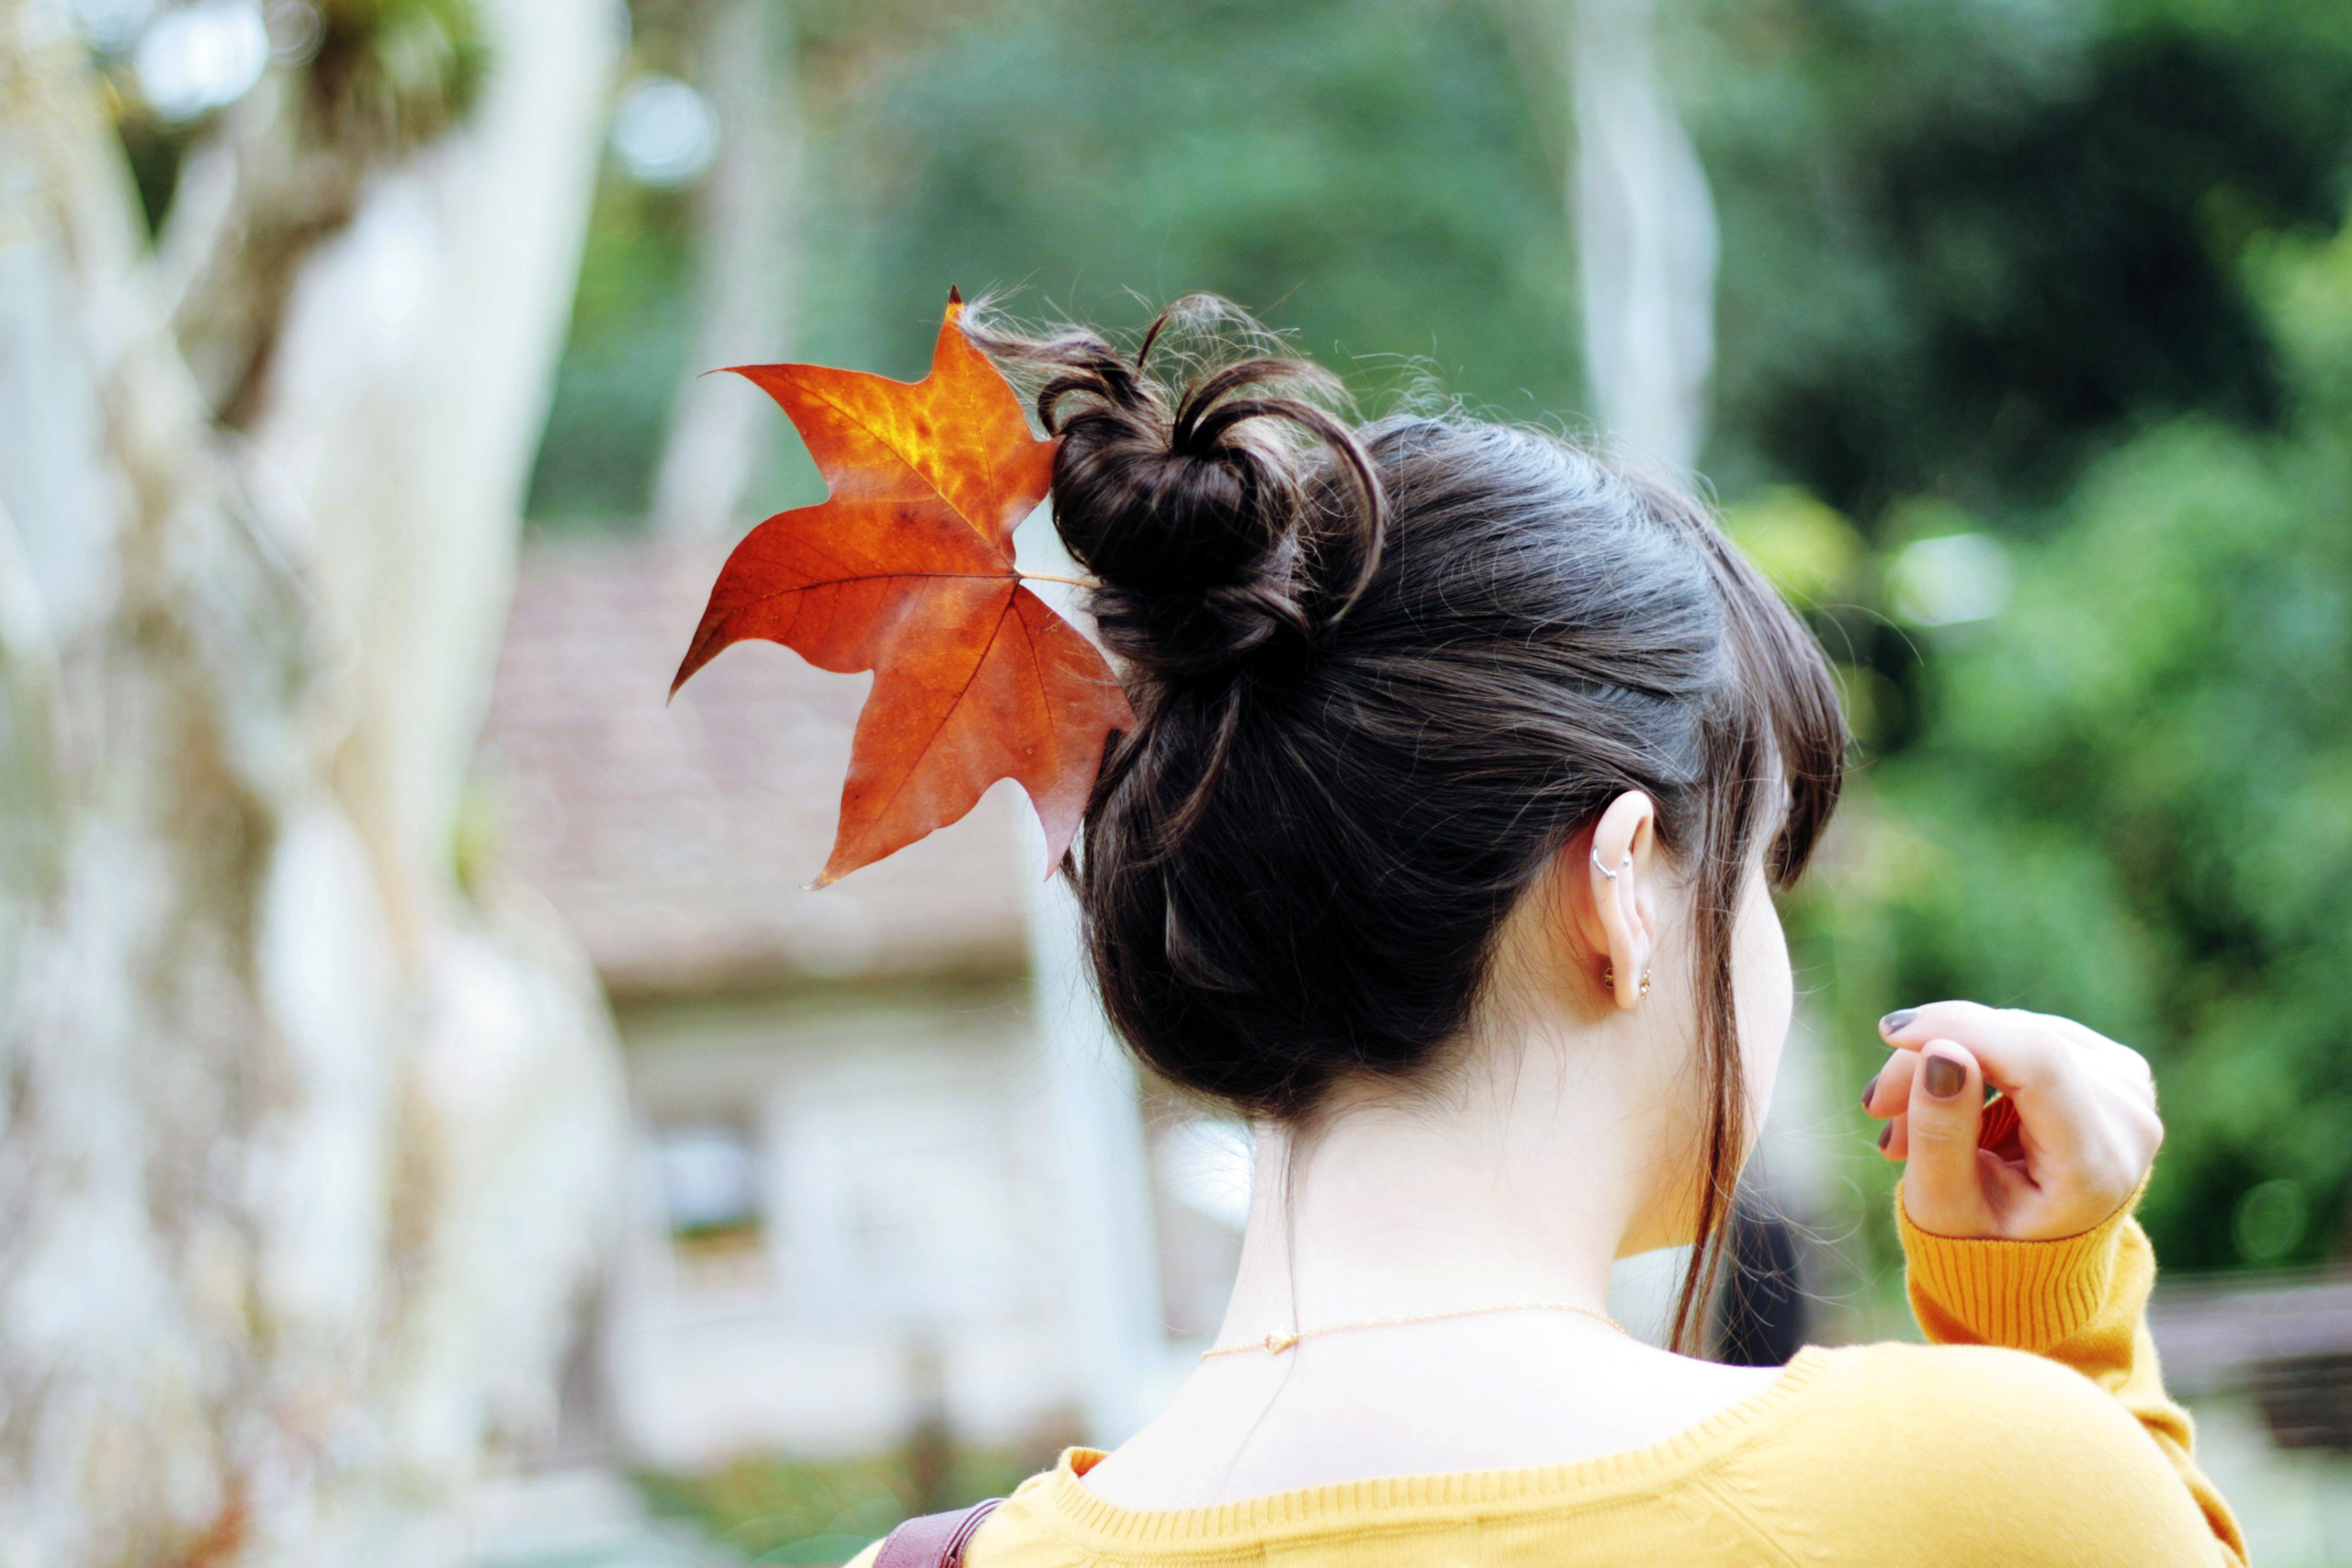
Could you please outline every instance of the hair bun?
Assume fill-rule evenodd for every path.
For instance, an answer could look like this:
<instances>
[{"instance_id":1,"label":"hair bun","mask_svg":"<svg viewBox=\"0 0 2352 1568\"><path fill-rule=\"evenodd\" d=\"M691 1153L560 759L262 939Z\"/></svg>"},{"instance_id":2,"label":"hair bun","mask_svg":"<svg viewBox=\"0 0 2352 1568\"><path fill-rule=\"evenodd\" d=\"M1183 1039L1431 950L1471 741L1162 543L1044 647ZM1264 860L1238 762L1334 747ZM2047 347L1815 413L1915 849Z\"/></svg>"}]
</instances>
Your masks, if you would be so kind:
<instances>
[{"instance_id":1,"label":"hair bun","mask_svg":"<svg viewBox=\"0 0 2352 1568\"><path fill-rule=\"evenodd\" d=\"M1045 377L1035 402L1046 430L1060 437L1051 488L1057 528L1072 555L1102 581L1091 606L1103 641L1139 672L1170 680L1224 670L1277 637L1310 639L1346 613L1376 563L1385 507L1372 465L1351 432L1314 398L1337 395L1337 380L1306 361L1270 356L1249 357L1201 374L1175 392L1145 370L1153 346L1170 323L1210 316L1247 322L1230 304L1197 295L1173 304L1154 323L1131 361L1094 333L1076 329L1043 339L1021 338L967 321L967 331L985 352ZM1347 566L1345 592L1334 594L1320 581L1333 563Z\"/></svg>"}]
</instances>

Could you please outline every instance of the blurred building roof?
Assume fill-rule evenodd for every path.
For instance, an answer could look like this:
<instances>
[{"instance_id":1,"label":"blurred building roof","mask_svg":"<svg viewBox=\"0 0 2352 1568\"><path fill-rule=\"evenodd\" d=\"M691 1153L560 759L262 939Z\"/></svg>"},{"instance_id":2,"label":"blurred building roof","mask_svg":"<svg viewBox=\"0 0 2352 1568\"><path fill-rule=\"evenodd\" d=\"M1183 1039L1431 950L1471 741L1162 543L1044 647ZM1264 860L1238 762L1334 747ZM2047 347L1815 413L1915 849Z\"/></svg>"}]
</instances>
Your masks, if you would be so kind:
<instances>
[{"instance_id":1,"label":"blurred building roof","mask_svg":"<svg viewBox=\"0 0 2352 1568\"><path fill-rule=\"evenodd\" d=\"M831 848L853 726L871 677L826 673L772 643L730 648L665 705L664 692L696 621L718 562L640 539L535 547L525 551L483 743L483 765L499 799L501 856L550 899L585 942L607 984L619 991L689 991L788 978L1002 969L1023 963L1023 877L1039 874L1014 812L1028 807L1012 785L1001 784L964 820L820 892L806 891Z\"/></svg>"}]
</instances>

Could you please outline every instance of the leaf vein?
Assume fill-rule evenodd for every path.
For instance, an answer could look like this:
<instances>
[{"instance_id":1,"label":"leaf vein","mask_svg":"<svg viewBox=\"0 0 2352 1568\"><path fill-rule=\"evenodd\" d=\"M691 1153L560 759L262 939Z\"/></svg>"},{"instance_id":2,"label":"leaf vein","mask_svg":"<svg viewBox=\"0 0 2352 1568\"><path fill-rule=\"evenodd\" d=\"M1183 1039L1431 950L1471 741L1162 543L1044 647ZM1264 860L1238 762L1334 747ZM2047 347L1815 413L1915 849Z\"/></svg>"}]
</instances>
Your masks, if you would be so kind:
<instances>
[{"instance_id":1,"label":"leaf vein","mask_svg":"<svg viewBox=\"0 0 2352 1568\"><path fill-rule=\"evenodd\" d=\"M1001 639L1005 620L1012 610L1012 597L1009 594L999 613L998 619L979 654L973 661L965 681L941 712L940 717L916 751L917 762L907 768L876 818L876 821L886 818L919 769L922 760L928 758L933 746L976 683Z\"/></svg>"},{"instance_id":2,"label":"leaf vein","mask_svg":"<svg viewBox=\"0 0 2352 1568\"><path fill-rule=\"evenodd\" d=\"M966 514L934 480L887 434L824 389L809 386L809 395L831 407L846 420L867 433L922 484L990 548L1004 553L1004 548L980 525Z\"/></svg>"}]
</instances>

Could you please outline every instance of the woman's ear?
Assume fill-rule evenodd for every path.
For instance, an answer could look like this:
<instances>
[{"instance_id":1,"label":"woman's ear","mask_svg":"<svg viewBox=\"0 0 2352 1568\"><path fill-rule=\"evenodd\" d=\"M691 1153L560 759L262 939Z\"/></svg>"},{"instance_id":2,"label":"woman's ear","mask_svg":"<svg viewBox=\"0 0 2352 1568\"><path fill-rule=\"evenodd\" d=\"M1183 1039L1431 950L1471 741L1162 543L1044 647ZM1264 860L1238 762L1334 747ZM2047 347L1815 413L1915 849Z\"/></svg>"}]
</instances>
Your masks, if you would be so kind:
<instances>
[{"instance_id":1,"label":"woman's ear","mask_svg":"<svg viewBox=\"0 0 2352 1568\"><path fill-rule=\"evenodd\" d=\"M1622 1010L1637 1007L1645 992L1657 937L1656 907L1662 865L1657 846L1655 802L1644 792L1629 790L1613 799L1596 823L1579 875L1571 868L1571 886L1582 887L1586 896L1575 901L1588 951L1601 955L1607 968L1592 977L1598 984L1606 974L1615 1004Z\"/></svg>"}]
</instances>

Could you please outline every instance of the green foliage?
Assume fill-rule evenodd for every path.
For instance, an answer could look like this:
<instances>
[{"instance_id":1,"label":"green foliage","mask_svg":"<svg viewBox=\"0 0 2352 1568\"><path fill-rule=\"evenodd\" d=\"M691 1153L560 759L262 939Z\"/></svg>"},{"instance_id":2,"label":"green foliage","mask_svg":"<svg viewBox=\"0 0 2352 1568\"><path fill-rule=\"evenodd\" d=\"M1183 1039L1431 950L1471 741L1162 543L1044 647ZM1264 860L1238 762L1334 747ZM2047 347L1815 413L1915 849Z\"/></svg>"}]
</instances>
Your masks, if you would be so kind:
<instances>
[{"instance_id":1,"label":"green foliage","mask_svg":"<svg viewBox=\"0 0 2352 1568\"><path fill-rule=\"evenodd\" d=\"M488 64L486 41L471 0L323 0L320 6L323 32L316 56L307 67L308 85L334 134L351 141L371 143L379 152L415 146L439 134L463 117L478 95Z\"/></svg>"},{"instance_id":2,"label":"green foliage","mask_svg":"<svg viewBox=\"0 0 2352 1568\"><path fill-rule=\"evenodd\" d=\"M683 195L657 190L608 172L597 187L567 348L559 367L551 410L534 473L526 513L535 521L633 529L641 518L686 353L692 301Z\"/></svg>"},{"instance_id":3,"label":"green foliage","mask_svg":"<svg viewBox=\"0 0 2352 1568\"><path fill-rule=\"evenodd\" d=\"M1124 326L1146 316L1130 291L1156 302L1193 288L1218 290L1295 330L1304 349L1381 374L1399 361L1429 360L1450 386L1521 417L1550 417L1578 400L1573 276L1558 183L1535 134L1524 84L1490 7L1430 0L1300 0L1287 5L1215 3L1171 7L1147 0L1065 0L1001 12L955 32L939 51L875 85L843 141L855 159L842 178L871 196L859 263L884 364L919 367L943 286L1020 289L1022 308Z\"/></svg>"},{"instance_id":4,"label":"green foliage","mask_svg":"<svg viewBox=\"0 0 2352 1568\"><path fill-rule=\"evenodd\" d=\"M1780 486L1724 510L1722 521L1726 532L1784 595L1798 605L1814 606L1851 592L1867 552L1867 545L1847 519L1801 487Z\"/></svg>"},{"instance_id":5,"label":"green foliage","mask_svg":"<svg viewBox=\"0 0 2352 1568\"><path fill-rule=\"evenodd\" d=\"M2290 1261L2342 1253L2352 1156L2340 1139L2352 1016L2332 979L2352 957L2352 749L2343 604L2351 590L2342 450L2352 418L2352 303L2345 243L2314 248L2343 219L2352 129L2352 36L2341 6L2155 3L2110 8L1794 2L1711 8L1683 55L1693 121L1724 213L1722 356L1711 474L1734 497L1731 523L1813 618L1842 668L1860 753L1842 840L1791 913L1805 976L1859 1082L1883 1059L1871 1022L1886 1009L1947 994L2074 1014L2146 1050L2157 1064L2171 1134L2147 1214L2169 1266ZM1993 622L1926 627L1894 615L1899 550L1917 538L1973 532L2007 539L2016 593ZM1823 517L1850 517L1877 551L1849 572L1774 567L1771 551L1830 528ZM1881 1193L1894 1173L1864 1154L1852 1166L1862 1190Z\"/></svg>"},{"instance_id":6,"label":"green foliage","mask_svg":"<svg viewBox=\"0 0 2352 1568\"><path fill-rule=\"evenodd\" d=\"M315 226L333 227L339 200L324 197L328 187L354 185L366 168L413 150L456 126L471 108L485 75L489 51L472 0L319 0L320 29L313 51L295 63L278 65L296 109L283 115L276 130L304 154L326 154L314 175L335 168L334 179L313 179L310 198L325 206L309 220ZM98 63L113 81L110 96L150 236L159 233L189 150L217 130L217 116L175 124L158 119L145 107L122 53L100 54Z\"/></svg>"},{"instance_id":7,"label":"green foliage","mask_svg":"<svg viewBox=\"0 0 2352 1568\"><path fill-rule=\"evenodd\" d=\"M964 1506L987 1497L1005 1495L1043 1463L1036 1455L993 1450L964 1450L927 1456L919 1446L903 1453L865 1459L812 1462L754 1455L743 1457L705 1475L643 1474L637 1483L656 1514L690 1521L700 1533L748 1563L776 1568L832 1568L915 1514Z\"/></svg>"},{"instance_id":8,"label":"green foliage","mask_svg":"<svg viewBox=\"0 0 2352 1568\"><path fill-rule=\"evenodd\" d=\"M1709 7L1689 94L1695 133L1722 207L1724 235L1717 442L1708 468L1734 493L1764 478L1800 482L1868 527L1905 494L1936 493L1993 515L2046 505L2114 432L2154 417L2197 411L2262 426L2281 412L2277 367L2237 276L2245 248L2265 232L2329 233L2343 209L2343 152L2352 130L2352 55L2336 28L2290 7L2194 22L2154 13L2120 25L2085 6L1739 0Z\"/></svg>"},{"instance_id":9,"label":"green foliage","mask_svg":"<svg viewBox=\"0 0 2352 1568\"><path fill-rule=\"evenodd\" d=\"M1830 897L1867 892L1883 926L1884 965L1850 1013L1954 994L2075 1016L2144 1050L2156 1064L2171 1137L2146 1213L2162 1256L2175 1268L2315 1258L2343 1250L2352 1183L2352 996L2341 980L2352 968L2352 230L2327 246L2267 243L2255 269L2287 370L2281 429L2256 433L2193 416L2157 426L2100 458L2049 519L2047 541L2019 549L2016 598L1976 634L1933 649L1923 669L1925 718L1915 745L1873 771L1868 873Z\"/></svg>"},{"instance_id":10,"label":"green foliage","mask_svg":"<svg viewBox=\"0 0 2352 1568\"><path fill-rule=\"evenodd\" d=\"M1295 331L1302 348L1352 369L1364 386L1409 378L1424 362L1449 387L1521 418L1553 420L1579 403L1574 277L1558 181L1528 114L1528 94L1491 7L1467 0L1324 0L1162 6L1148 0L1032 0L919 26L899 17L877 31L923 41L892 52L836 18L828 55L854 56L854 94L810 93L815 176L797 350L808 358L920 376L947 286L1005 293L1015 313L1139 327L1159 302L1195 288L1222 291ZM629 513L645 495L685 326L661 312L678 296L667 254L625 316L583 299L531 507L533 516ZM607 188L585 274L593 292L645 253L621 231L662 220ZM815 500L807 481L776 502Z\"/></svg>"}]
</instances>

